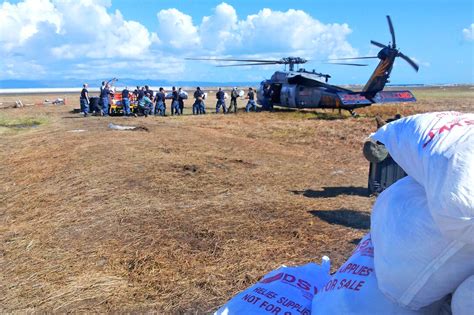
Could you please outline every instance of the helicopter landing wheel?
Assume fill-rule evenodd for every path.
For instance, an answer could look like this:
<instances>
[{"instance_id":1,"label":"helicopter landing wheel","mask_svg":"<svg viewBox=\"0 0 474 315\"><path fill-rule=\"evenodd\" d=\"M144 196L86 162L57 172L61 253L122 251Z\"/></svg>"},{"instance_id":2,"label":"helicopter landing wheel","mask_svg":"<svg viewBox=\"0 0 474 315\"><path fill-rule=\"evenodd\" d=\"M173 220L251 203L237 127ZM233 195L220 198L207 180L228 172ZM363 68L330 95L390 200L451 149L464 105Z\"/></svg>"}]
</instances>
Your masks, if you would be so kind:
<instances>
[{"instance_id":1,"label":"helicopter landing wheel","mask_svg":"<svg viewBox=\"0 0 474 315\"><path fill-rule=\"evenodd\" d=\"M358 118L358 114L354 111L353 110L349 110L350 113L352 117L356 118L357 116Z\"/></svg>"}]
</instances>

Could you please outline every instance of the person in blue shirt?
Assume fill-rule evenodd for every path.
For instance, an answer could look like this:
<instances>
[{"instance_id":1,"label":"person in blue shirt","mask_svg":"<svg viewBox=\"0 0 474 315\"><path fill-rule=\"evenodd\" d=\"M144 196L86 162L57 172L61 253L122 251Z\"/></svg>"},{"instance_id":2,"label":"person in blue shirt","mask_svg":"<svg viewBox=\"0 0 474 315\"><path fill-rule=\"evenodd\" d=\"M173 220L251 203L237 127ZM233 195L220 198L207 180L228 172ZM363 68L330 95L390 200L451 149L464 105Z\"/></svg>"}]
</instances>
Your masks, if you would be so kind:
<instances>
[{"instance_id":1,"label":"person in blue shirt","mask_svg":"<svg viewBox=\"0 0 474 315\"><path fill-rule=\"evenodd\" d=\"M149 113L150 115L153 108L153 103L149 96L151 95L147 93L142 97L138 103L138 107L145 117L148 117Z\"/></svg>"},{"instance_id":2,"label":"person in blue shirt","mask_svg":"<svg viewBox=\"0 0 474 315\"><path fill-rule=\"evenodd\" d=\"M223 89L219 88L217 93L216 94L217 103L216 104L216 113L219 113L220 108L222 105L224 114L228 113L227 112L227 110L225 102L225 93L221 90Z\"/></svg>"},{"instance_id":3,"label":"person in blue shirt","mask_svg":"<svg viewBox=\"0 0 474 315\"><path fill-rule=\"evenodd\" d=\"M158 93L156 93L155 100L155 109L154 113L155 117L156 115L165 116L166 107L165 102L165 95L164 90L161 86Z\"/></svg>"},{"instance_id":4,"label":"person in blue shirt","mask_svg":"<svg viewBox=\"0 0 474 315\"><path fill-rule=\"evenodd\" d=\"M196 90L193 95L195 99L195 101L193 105L193 114L196 115L202 114L206 114L204 100L205 96L204 92L199 88L201 87L197 87Z\"/></svg>"},{"instance_id":5,"label":"person in blue shirt","mask_svg":"<svg viewBox=\"0 0 474 315\"><path fill-rule=\"evenodd\" d=\"M246 112L248 112L253 108L254 112L255 110L256 112L257 108L255 101L255 94L252 87L250 87L246 98L248 99L248 102L246 106Z\"/></svg>"},{"instance_id":6,"label":"person in blue shirt","mask_svg":"<svg viewBox=\"0 0 474 315\"><path fill-rule=\"evenodd\" d=\"M100 98L102 102L101 116L108 116L109 114L109 99L110 91L109 86L110 85L106 84L105 85L101 90L100 94Z\"/></svg>"},{"instance_id":7,"label":"person in blue shirt","mask_svg":"<svg viewBox=\"0 0 474 315\"><path fill-rule=\"evenodd\" d=\"M122 102L124 114L126 116L131 116L130 103L130 98L129 100L130 94L128 87L124 87L126 88L122 91Z\"/></svg>"},{"instance_id":8,"label":"person in blue shirt","mask_svg":"<svg viewBox=\"0 0 474 315\"><path fill-rule=\"evenodd\" d=\"M83 83L83 88L80 95L80 100L81 112L83 113L84 117L87 117L89 113L89 102L90 104L88 91L87 89L88 85L86 82L84 85Z\"/></svg>"},{"instance_id":9,"label":"person in blue shirt","mask_svg":"<svg viewBox=\"0 0 474 315\"><path fill-rule=\"evenodd\" d=\"M172 98L171 111L171 115L177 114L175 115L180 115L179 106L179 95L177 89L176 91L176 87L173 86L172 89Z\"/></svg>"},{"instance_id":10,"label":"person in blue shirt","mask_svg":"<svg viewBox=\"0 0 474 315\"><path fill-rule=\"evenodd\" d=\"M179 110L181 115L183 115L184 107L184 101L185 97L184 99L182 92L182 88L180 87L178 90L178 94Z\"/></svg>"}]
</instances>

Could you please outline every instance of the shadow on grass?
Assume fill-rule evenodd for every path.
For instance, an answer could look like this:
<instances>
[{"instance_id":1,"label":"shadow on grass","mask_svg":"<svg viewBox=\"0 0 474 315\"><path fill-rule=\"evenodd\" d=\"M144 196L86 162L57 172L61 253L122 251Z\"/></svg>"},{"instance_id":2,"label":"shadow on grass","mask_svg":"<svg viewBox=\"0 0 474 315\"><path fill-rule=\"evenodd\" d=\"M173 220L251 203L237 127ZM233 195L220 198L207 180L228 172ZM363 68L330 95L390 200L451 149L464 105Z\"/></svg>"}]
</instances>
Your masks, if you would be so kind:
<instances>
[{"instance_id":1,"label":"shadow on grass","mask_svg":"<svg viewBox=\"0 0 474 315\"><path fill-rule=\"evenodd\" d=\"M358 245L362 239L363 238L354 238L356 239L352 239L352 240L348 242L355 245Z\"/></svg>"},{"instance_id":2,"label":"shadow on grass","mask_svg":"<svg viewBox=\"0 0 474 315\"><path fill-rule=\"evenodd\" d=\"M289 108L275 107L272 112L279 113L288 113L290 117L297 118L309 119L320 120L339 120L346 119L351 117L349 113L343 110L340 115L337 110L333 111L326 111L322 112L320 111L316 111L313 109L299 109Z\"/></svg>"},{"instance_id":3,"label":"shadow on grass","mask_svg":"<svg viewBox=\"0 0 474 315\"><path fill-rule=\"evenodd\" d=\"M340 187L323 187L322 190L316 190L308 189L300 191L295 190L291 191L293 193L297 195L302 195L309 198L327 198L336 197L342 195L348 195L363 196L368 197L368 189L365 187L358 187L350 186L344 187L338 186Z\"/></svg>"},{"instance_id":4,"label":"shadow on grass","mask_svg":"<svg viewBox=\"0 0 474 315\"><path fill-rule=\"evenodd\" d=\"M370 215L364 212L346 209L340 209L336 210L312 210L308 212L318 218L326 222L331 224L335 224L356 229L370 229Z\"/></svg>"}]
</instances>

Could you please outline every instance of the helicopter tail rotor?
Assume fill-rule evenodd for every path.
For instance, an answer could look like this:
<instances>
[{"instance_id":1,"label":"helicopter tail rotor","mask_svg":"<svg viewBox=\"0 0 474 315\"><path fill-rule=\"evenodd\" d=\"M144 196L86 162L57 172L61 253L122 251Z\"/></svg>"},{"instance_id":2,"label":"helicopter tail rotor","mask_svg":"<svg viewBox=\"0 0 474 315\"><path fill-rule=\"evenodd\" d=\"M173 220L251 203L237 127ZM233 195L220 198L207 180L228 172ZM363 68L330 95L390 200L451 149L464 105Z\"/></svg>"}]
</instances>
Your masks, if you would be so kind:
<instances>
[{"instance_id":1,"label":"helicopter tail rotor","mask_svg":"<svg viewBox=\"0 0 474 315\"><path fill-rule=\"evenodd\" d=\"M391 44L385 45L379 42L373 40L369 41L374 45L382 49L377 56L355 57L351 58L347 58L329 59L332 60L344 60L367 59L376 59L374 58L385 59L389 55L402 58L416 71L419 71L419 66L411 59L396 48L396 43L394 27L392 22L390 16L387 15L387 20L392 40Z\"/></svg>"},{"instance_id":2,"label":"helicopter tail rotor","mask_svg":"<svg viewBox=\"0 0 474 315\"><path fill-rule=\"evenodd\" d=\"M387 15L387 19L392 39L392 48L394 49L396 48L396 44L394 28L390 17L391 16Z\"/></svg>"}]
</instances>

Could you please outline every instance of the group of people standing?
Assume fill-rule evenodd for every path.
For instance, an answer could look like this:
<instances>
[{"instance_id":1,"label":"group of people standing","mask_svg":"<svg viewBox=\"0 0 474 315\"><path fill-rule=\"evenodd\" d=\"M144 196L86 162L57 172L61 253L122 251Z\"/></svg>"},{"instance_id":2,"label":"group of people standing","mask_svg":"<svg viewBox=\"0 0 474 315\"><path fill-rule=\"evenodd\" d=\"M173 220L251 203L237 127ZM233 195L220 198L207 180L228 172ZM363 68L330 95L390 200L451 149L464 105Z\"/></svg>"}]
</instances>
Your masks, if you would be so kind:
<instances>
[{"instance_id":1,"label":"group of people standing","mask_svg":"<svg viewBox=\"0 0 474 315\"><path fill-rule=\"evenodd\" d=\"M163 87L160 87L158 92L154 93L146 84L143 88L138 86L132 93L126 86L121 93L121 102L124 116L136 116L140 114L146 117L150 115L161 116L166 116L166 100L171 99L171 115L182 115L184 108L184 100L188 98L187 93L180 88L172 87L171 93L166 93ZM242 95L235 86L230 93L230 105L227 109L226 102L227 95L220 87L216 94L217 103L215 112L219 113L222 107L223 114L232 113L237 113L237 99ZM103 81L100 92L98 108L92 109L102 116L108 116L110 112L110 96L114 96L114 91L107 82ZM204 102L206 95L198 86L193 95L195 100L192 106L192 111L193 115L199 115L206 114L206 107ZM88 85L84 83L80 98L81 111L84 116L88 116L90 111L90 99L88 89ZM247 113L252 110L257 111L254 89L250 87L247 94L246 98L248 102L245 109ZM136 111L132 113L131 104L135 100L138 107Z\"/></svg>"}]
</instances>

